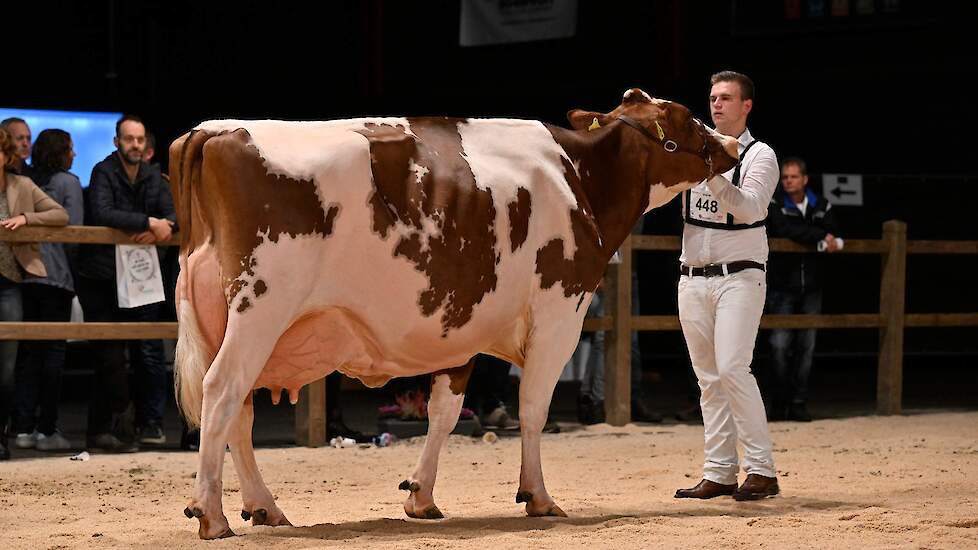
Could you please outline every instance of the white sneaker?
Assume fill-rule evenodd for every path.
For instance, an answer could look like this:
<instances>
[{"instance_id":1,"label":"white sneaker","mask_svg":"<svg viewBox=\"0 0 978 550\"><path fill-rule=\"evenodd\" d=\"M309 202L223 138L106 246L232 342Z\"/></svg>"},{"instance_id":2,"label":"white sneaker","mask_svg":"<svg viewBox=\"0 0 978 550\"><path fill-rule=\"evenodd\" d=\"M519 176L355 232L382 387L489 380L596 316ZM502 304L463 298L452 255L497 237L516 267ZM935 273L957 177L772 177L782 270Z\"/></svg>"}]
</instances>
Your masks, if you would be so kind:
<instances>
[{"instance_id":1,"label":"white sneaker","mask_svg":"<svg viewBox=\"0 0 978 550\"><path fill-rule=\"evenodd\" d=\"M40 434L36 430L31 433L17 433L15 440L15 447L22 449L27 449L34 448L36 445L37 439Z\"/></svg>"},{"instance_id":2,"label":"white sneaker","mask_svg":"<svg viewBox=\"0 0 978 550\"><path fill-rule=\"evenodd\" d=\"M70 441L62 435L60 431L55 431L55 432L47 436L39 434L36 444L36 449L42 451L60 451L67 450L72 448Z\"/></svg>"}]
</instances>

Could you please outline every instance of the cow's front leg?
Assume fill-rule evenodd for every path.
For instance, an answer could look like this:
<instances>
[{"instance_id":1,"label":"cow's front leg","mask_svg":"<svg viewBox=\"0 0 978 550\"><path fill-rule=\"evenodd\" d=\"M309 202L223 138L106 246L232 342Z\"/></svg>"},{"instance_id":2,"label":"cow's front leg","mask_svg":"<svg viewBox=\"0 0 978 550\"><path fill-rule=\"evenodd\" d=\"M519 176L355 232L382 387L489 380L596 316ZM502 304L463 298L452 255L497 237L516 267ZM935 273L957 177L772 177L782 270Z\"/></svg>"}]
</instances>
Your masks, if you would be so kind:
<instances>
[{"instance_id":1,"label":"cow's front leg","mask_svg":"<svg viewBox=\"0 0 978 550\"><path fill-rule=\"evenodd\" d=\"M540 324L549 328L547 332L538 332L528 346L519 392L520 405L519 410L522 445L522 459L519 488L516 497L516 503L524 503L527 516L567 516L547 492L544 482L540 453L541 434L546 421L554 389L565 364L572 354L580 333L580 324L568 328L564 323L556 322L552 324Z\"/></svg>"},{"instance_id":2,"label":"cow's front leg","mask_svg":"<svg viewBox=\"0 0 978 550\"><path fill-rule=\"evenodd\" d=\"M404 504L405 513L410 517L421 519L439 519L445 517L434 503L433 489L437 473L438 460L440 452L457 423L464 397L464 391L474 363L470 361L467 365L435 373L433 377L431 393L428 404L428 415L429 427L422 454L415 470L411 477L401 482L399 489L409 491L409 495Z\"/></svg>"},{"instance_id":3,"label":"cow's front leg","mask_svg":"<svg viewBox=\"0 0 978 550\"><path fill-rule=\"evenodd\" d=\"M255 458L252 440L252 432L254 413L252 398L253 393L249 392L232 432L229 443L235 468L239 479L243 504L241 515L245 521L251 520L252 525L287 526L292 525L281 510L277 506L274 499L263 480Z\"/></svg>"}]
</instances>

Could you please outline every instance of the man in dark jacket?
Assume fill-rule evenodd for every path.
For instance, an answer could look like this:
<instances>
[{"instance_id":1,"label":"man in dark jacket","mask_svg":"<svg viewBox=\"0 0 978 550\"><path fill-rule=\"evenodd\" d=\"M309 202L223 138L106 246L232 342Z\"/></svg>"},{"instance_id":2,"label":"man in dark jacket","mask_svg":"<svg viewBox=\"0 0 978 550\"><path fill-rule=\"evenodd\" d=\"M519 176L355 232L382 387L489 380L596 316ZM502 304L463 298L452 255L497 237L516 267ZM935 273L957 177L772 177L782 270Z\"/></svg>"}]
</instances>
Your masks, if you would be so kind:
<instances>
[{"instance_id":1,"label":"man in dark jacket","mask_svg":"<svg viewBox=\"0 0 978 550\"><path fill-rule=\"evenodd\" d=\"M118 149L94 167L86 198L85 224L111 227L133 233L133 242L146 245L170 240L176 218L171 191L158 166L148 164L141 159L147 141L145 126L138 117L127 115L117 122L115 144ZM118 341L92 341L96 378L89 412L88 447L115 452L135 450L129 417L130 403L125 354L127 342ZM87 245L81 254L77 287L86 322L158 321L161 303L128 309L118 308L114 245ZM129 354L136 376L136 423L139 428L138 442L148 444L165 444L162 422L168 388L161 340L141 340L129 343Z\"/></svg>"},{"instance_id":2,"label":"man in dark jacket","mask_svg":"<svg viewBox=\"0 0 978 550\"><path fill-rule=\"evenodd\" d=\"M830 203L807 188L808 180L806 163L800 158L787 158L781 164L782 193L776 193L769 208L768 236L787 238L803 245L811 246L813 252L776 255L769 264L767 309L771 314L816 313L821 312L822 294L818 252L834 252L842 249L844 242L837 235L838 229ZM777 329L772 331L770 339L773 365L773 393L769 409L770 418L803 421L812 420L806 406L808 380L815 346L816 329L801 329L795 330Z\"/></svg>"}]
</instances>

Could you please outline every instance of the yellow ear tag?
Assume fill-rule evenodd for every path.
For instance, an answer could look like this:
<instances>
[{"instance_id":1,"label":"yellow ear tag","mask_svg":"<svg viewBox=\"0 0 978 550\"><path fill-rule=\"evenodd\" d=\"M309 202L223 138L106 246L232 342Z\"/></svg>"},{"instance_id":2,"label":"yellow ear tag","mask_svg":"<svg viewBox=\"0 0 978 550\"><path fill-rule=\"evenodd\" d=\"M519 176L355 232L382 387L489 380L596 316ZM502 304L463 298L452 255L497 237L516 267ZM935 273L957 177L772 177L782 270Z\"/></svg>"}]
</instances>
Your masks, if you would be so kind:
<instances>
[{"instance_id":1,"label":"yellow ear tag","mask_svg":"<svg viewBox=\"0 0 978 550\"><path fill-rule=\"evenodd\" d=\"M657 120L655 123L658 132L659 140L663 140L665 135L663 130L661 126Z\"/></svg>"},{"instance_id":2,"label":"yellow ear tag","mask_svg":"<svg viewBox=\"0 0 978 550\"><path fill-rule=\"evenodd\" d=\"M592 122L590 126L588 127L588 131L593 131L593 130L601 128L601 126L598 121L598 117L594 117Z\"/></svg>"}]
</instances>

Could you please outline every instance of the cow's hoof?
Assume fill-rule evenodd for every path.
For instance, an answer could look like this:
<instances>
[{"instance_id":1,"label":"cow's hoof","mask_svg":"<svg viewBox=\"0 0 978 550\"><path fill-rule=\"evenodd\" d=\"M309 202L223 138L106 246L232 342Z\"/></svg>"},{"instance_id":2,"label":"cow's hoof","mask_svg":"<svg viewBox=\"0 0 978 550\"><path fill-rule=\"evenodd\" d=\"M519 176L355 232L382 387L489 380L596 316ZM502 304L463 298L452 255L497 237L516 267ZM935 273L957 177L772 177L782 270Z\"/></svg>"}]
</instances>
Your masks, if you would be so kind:
<instances>
[{"instance_id":1,"label":"cow's hoof","mask_svg":"<svg viewBox=\"0 0 978 550\"><path fill-rule=\"evenodd\" d=\"M410 512L406 512L409 517L416 519L432 520L437 519L443 519L444 515L440 511L436 505L431 505L421 512L420 513Z\"/></svg>"},{"instance_id":2,"label":"cow's hoof","mask_svg":"<svg viewBox=\"0 0 978 550\"><path fill-rule=\"evenodd\" d=\"M531 517L568 517L566 513L557 505L553 504L544 511L542 512L531 510L529 502L527 505L527 515Z\"/></svg>"},{"instance_id":3,"label":"cow's hoof","mask_svg":"<svg viewBox=\"0 0 978 550\"><path fill-rule=\"evenodd\" d=\"M403 480L399 485L398 488L400 490L408 491L412 493L418 492L421 488L419 483L416 481Z\"/></svg>"},{"instance_id":4,"label":"cow's hoof","mask_svg":"<svg viewBox=\"0 0 978 550\"><path fill-rule=\"evenodd\" d=\"M202 516L198 518L200 522L198 533L200 539L205 540L211 540L227 538L236 536L229 526L214 525L217 523L208 521L206 517Z\"/></svg>"},{"instance_id":5,"label":"cow's hoof","mask_svg":"<svg viewBox=\"0 0 978 550\"><path fill-rule=\"evenodd\" d=\"M272 526L292 526L291 522L288 520L282 512L276 510L270 515L268 511L262 507L254 510L250 515L253 526L263 525ZM243 511L242 516L243 518L246 512Z\"/></svg>"}]
</instances>

